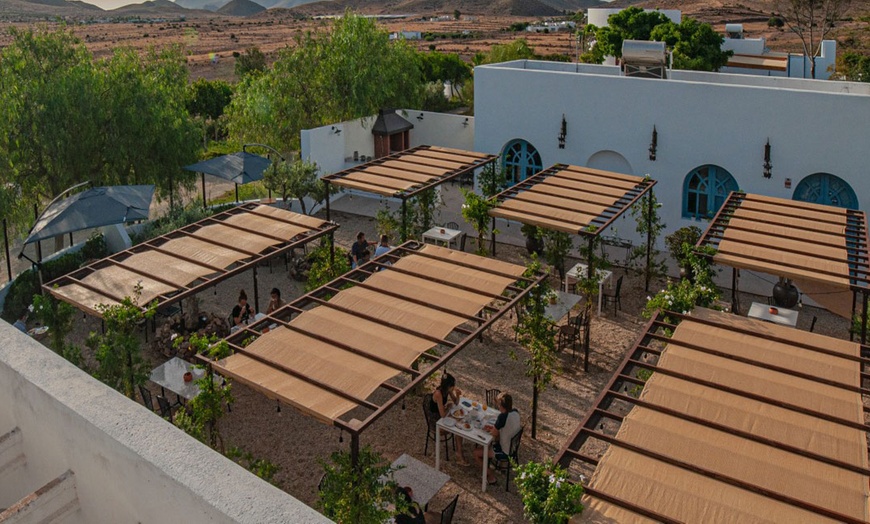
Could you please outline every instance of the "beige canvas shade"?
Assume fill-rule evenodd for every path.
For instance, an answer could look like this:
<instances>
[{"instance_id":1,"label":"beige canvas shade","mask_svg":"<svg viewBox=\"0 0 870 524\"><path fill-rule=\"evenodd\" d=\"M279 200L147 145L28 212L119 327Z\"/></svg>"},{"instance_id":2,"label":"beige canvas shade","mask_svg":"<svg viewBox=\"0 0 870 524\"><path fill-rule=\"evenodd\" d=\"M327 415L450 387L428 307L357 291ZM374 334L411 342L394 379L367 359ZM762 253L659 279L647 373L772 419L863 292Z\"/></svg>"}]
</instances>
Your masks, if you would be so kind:
<instances>
[{"instance_id":1,"label":"beige canvas shade","mask_svg":"<svg viewBox=\"0 0 870 524\"><path fill-rule=\"evenodd\" d=\"M637 512L646 510L680 522L838 522L829 512L860 522L868 521L869 476L844 467L840 463L868 469L867 432L824 417L831 416L860 426L864 424L862 394L852 389L861 385L860 345L711 310L697 309L675 328L639 398L619 425L613 442L606 449L588 483L587 510L571 522L653 522ZM620 373L625 374L642 349L640 342L627 356L607 390L618 391L615 381ZM825 384L790 374L803 373L841 385ZM597 428L597 422L589 416L580 427ZM581 450L582 440L568 443L566 450ZM608 409L607 393L599 399L598 409ZM621 500L621 504L604 500L603 495ZM567 451L562 451L559 461L573 456ZM809 504L824 511L815 511L799 505ZM743 437L743 432L767 441ZM813 455L837 461L831 464Z\"/></svg>"},{"instance_id":2,"label":"beige canvas shade","mask_svg":"<svg viewBox=\"0 0 870 524\"><path fill-rule=\"evenodd\" d=\"M144 306L156 298L161 305L173 301L179 292L189 292L242 270L278 249L288 248L292 243L300 243L319 236L337 227L324 220L265 205L247 204L204 220L97 262L76 273L77 278L66 276L45 285L46 290L87 312L98 315L97 304L115 304L125 296L134 296L134 286L141 285L141 294L138 299L139 306Z\"/></svg>"},{"instance_id":3,"label":"beige canvas shade","mask_svg":"<svg viewBox=\"0 0 870 524\"><path fill-rule=\"evenodd\" d=\"M851 319L853 290L868 287L866 217L863 212L816 204L736 192L731 194L716 219L710 225L699 245L716 247L713 263L750 270L794 280L800 291L838 315Z\"/></svg>"},{"instance_id":4,"label":"beige canvas shade","mask_svg":"<svg viewBox=\"0 0 870 524\"><path fill-rule=\"evenodd\" d=\"M452 178L482 167L496 158L492 155L447 148L423 145L397 153L324 177L331 184L385 196L398 196L403 197L434 186Z\"/></svg>"},{"instance_id":5,"label":"beige canvas shade","mask_svg":"<svg viewBox=\"0 0 870 524\"><path fill-rule=\"evenodd\" d=\"M324 422L333 421L367 401L380 388L404 372L425 352L435 347L459 326L470 322L476 325L476 315L515 282L526 271L523 267L434 246L424 246L414 253L403 256L391 265L374 272L359 285L341 290L322 304L299 313L284 327L263 333L252 343L232 356L212 364L218 372L231 376Z\"/></svg>"},{"instance_id":6,"label":"beige canvas shade","mask_svg":"<svg viewBox=\"0 0 870 524\"><path fill-rule=\"evenodd\" d=\"M497 206L489 212L491 216L515 221L548 229L575 234L585 231L591 226L601 227L620 214L644 191L653 184L644 178L575 166L557 164L505 191L496 196Z\"/></svg>"}]
</instances>

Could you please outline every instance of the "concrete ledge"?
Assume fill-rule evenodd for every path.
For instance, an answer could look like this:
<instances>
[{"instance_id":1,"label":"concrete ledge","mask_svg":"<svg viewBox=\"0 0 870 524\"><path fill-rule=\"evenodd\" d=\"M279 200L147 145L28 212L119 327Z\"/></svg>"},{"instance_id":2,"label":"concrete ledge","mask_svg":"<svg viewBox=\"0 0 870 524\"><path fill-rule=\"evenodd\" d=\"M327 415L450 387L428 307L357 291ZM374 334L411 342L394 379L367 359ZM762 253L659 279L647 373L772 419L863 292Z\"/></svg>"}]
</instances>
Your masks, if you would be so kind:
<instances>
[{"instance_id":1,"label":"concrete ledge","mask_svg":"<svg viewBox=\"0 0 870 524\"><path fill-rule=\"evenodd\" d=\"M58 471L74 471L82 522L166 522L182 520L187 522L294 523L324 523L330 521L308 506L255 476L233 462L200 443L141 406L104 385L5 322L0 322L0 335L4 340L0 352L0 426L6 431L16 427L20 428L26 465L15 486L4 483L0 489L17 499L56 477Z\"/></svg>"}]
</instances>

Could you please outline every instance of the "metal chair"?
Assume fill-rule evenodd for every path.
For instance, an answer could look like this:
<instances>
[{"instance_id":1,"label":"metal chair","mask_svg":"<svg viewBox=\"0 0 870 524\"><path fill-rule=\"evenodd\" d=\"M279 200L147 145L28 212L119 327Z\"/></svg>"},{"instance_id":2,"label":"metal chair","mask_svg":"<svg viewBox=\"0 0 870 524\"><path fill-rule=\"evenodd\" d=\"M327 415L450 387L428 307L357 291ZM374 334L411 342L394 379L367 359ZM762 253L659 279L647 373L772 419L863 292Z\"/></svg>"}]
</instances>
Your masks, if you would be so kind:
<instances>
[{"instance_id":1,"label":"metal chair","mask_svg":"<svg viewBox=\"0 0 870 524\"><path fill-rule=\"evenodd\" d=\"M153 412L155 411L153 404L151 393L148 389L141 385L138 386L140 395L142 397L143 405Z\"/></svg>"},{"instance_id":2,"label":"metal chair","mask_svg":"<svg viewBox=\"0 0 870 524\"><path fill-rule=\"evenodd\" d=\"M523 425L517 434L512 437L510 444L510 449L508 454L508 458L504 459L495 458L493 463L496 471L502 470L506 471L506 491L509 491L509 485L510 473L513 467L511 463L519 464L518 453L524 429Z\"/></svg>"},{"instance_id":3,"label":"metal chair","mask_svg":"<svg viewBox=\"0 0 870 524\"><path fill-rule=\"evenodd\" d=\"M443 226L448 229L458 230L460 229L458 224L455 222L454 222L450 221L452 222L448 222Z\"/></svg>"},{"instance_id":4,"label":"metal chair","mask_svg":"<svg viewBox=\"0 0 870 524\"><path fill-rule=\"evenodd\" d=\"M467 237L467 233L463 232L460 236L459 249L464 252L465 250L466 241Z\"/></svg>"},{"instance_id":5,"label":"metal chair","mask_svg":"<svg viewBox=\"0 0 870 524\"><path fill-rule=\"evenodd\" d=\"M560 351L569 345L572 350L572 356L576 357L577 347L578 343L582 341L581 336L583 330L589 328L585 309L565 324L559 327L556 350Z\"/></svg>"},{"instance_id":6,"label":"metal chair","mask_svg":"<svg viewBox=\"0 0 870 524\"><path fill-rule=\"evenodd\" d=\"M624 276L620 276L617 280L615 291L612 295L606 293L602 295L603 301L603 307L606 308L609 303L613 303L614 307L614 315L617 311L617 307L621 312L621 288Z\"/></svg>"},{"instance_id":7,"label":"metal chair","mask_svg":"<svg viewBox=\"0 0 870 524\"><path fill-rule=\"evenodd\" d=\"M157 399L160 410L160 415L171 423L174 423L173 418L171 406L167 400L158 394Z\"/></svg>"},{"instance_id":8,"label":"metal chair","mask_svg":"<svg viewBox=\"0 0 870 524\"><path fill-rule=\"evenodd\" d=\"M429 393L424 395L422 405L427 426L427 435L424 450L424 456L426 456L428 449L428 443L431 439L434 443L436 440L436 424L438 420L435 414L430 410L433 394ZM449 453L448 442L452 443L455 446L452 433L444 432L442 435L442 440L445 445L445 460L449 460Z\"/></svg>"},{"instance_id":9,"label":"metal chair","mask_svg":"<svg viewBox=\"0 0 870 524\"><path fill-rule=\"evenodd\" d=\"M457 504L459 495L457 494L454 498L445 508L440 514L440 517L437 513L431 512L426 512L426 523L433 523L437 522L441 524L451 524L453 519Z\"/></svg>"},{"instance_id":10,"label":"metal chair","mask_svg":"<svg viewBox=\"0 0 870 524\"><path fill-rule=\"evenodd\" d=\"M502 392L498 389L487 389L485 392L485 398L487 405L496 408L497 400L498 395Z\"/></svg>"}]
</instances>

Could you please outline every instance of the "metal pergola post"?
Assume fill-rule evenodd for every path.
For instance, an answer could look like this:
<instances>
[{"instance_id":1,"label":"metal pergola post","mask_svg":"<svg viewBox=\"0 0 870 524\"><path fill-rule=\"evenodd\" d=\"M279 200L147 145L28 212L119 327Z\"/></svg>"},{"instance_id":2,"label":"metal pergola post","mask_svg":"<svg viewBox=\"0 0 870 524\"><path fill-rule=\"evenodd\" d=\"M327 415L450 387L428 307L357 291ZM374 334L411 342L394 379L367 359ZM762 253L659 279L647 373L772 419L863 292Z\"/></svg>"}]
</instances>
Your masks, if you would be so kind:
<instances>
[{"instance_id":1,"label":"metal pergola post","mask_svg":"<svg viewBox=\"0 0 870 524\"><path fill-rule=\"evenodd\" d=\"M8 230L7 219L3 217L3 230L5 251L6 263L8 275L8 280L11 281L12 279L12 273L10 255L8 237Z\"/></svg>"},{"instance_id":2,"label":"metal pergola post","mask_svg":"<svg viewBox=\"0 0 870 524\"><path fill-rule=\"evenodd\" d=\"M867 343L867 335L868 313L868 293L867 289L862 291L863 301L863 305L861 319L862 317L861 328L861 344L863 345Z\"/></svg>"},{"instance_id":3,"label":"metal pergola post","mask_svg":"<svg viewBox=\"0 0 870 524\"><path fill-rule=\"evenodd\" d=\"M258 281L258 266L254 264L253 271L254 299L255 312L259 312L259 304Z\"/></svg>"},{"instance_id":4,"label":"metal pergola post","mask_svg":"<svg viewBox=\"0 0 870 524\"><path fill-rule=\"evenodd\" d=\"M492 216L491 225L491 248L492 256L495 257L496 255L496 235L495 231L496 227L496 218ZM483 240L481 239L481 245Z\"/></svg>"},{"instance_id":5,"label":"metal pergola post","mask_svg":"<svg viewBox=\"0 0 870 524\"><path fill-rule=\"evenodd\" d=\"M646 257L645 286L645 291L649 293L652 266L651 268L651 254L652 248L651 244L652 240L652 217L654 209L653 206L653 191L651 188L647 195L647 234Z\"/></svg>"},{"instance_id":6,"label":"metal pergola post","mask_svg":"<svg viewBox=\"0 0 870 524\"><path fill-rule=\"evenodd\" d=\"M403 244L406 241L408 236L407 233L407 199L403 195L401 206L402 223L401 240Z\"/></svg>"},{"instance_id":7,"label":"metal pergola post","mask_svg":"<svg viewBox=\"0 0 870 524\"><path fill-rule=\"evenodd\" d=\"M738 292L739 278L739 272L737 268L733 266L732 271L731 288L732 286L731 295L731 305L732 313L739 314Z\"/></svg>"},{"instance_id":8,"label":"metal pergola post","mask_svg":"<svg viewBox=\"0 0 870 524\"><path fill-rule=\"evenodd\" d=\"M201 173L201 181L203 200L203 209L207 209L207 199L206 194L205 177L205 173Z\"/></svg>"},{"instance_id":9,"label":"metal pergola post","mask_svg":"<svg viewBox=\"0 0 870 524\"><path fill-rule=\"evenodd\" d=\"M587 325L584 331L584 372L588 372L591 337L591 326L592 300L594 297L594 290L588 298L586 305L587 314L586 319ZM588 241L587 278L595 284L597 279L596 270L594 266L594 243L596 236L590 234ZM597 289L598 285L592 285L589 290Z\"/></svg>"}]
</instances>

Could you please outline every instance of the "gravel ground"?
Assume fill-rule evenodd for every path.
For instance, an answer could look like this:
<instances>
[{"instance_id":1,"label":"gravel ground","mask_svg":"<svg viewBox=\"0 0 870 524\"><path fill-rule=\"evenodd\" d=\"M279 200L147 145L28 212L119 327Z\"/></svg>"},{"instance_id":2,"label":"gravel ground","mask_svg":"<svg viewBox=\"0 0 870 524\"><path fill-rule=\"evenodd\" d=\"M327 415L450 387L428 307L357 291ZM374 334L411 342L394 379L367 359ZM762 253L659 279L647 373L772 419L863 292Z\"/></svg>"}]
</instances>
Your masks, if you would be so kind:
<instances>
[{"instance_id":1,"label":"gravel ground","mask_svg":"<svg viewBox=\"0 0 870 524\"><path fill-rule=\"evenodd\" d=\"M586 413L644 326L640 313L648 293L643 288L643 277L615 267L613 281L625 274L622 292L622 310L614 315L612 310L593 316L589 373L582 372L582 362L562 354L562 372L556 376L554 385L540 395L537 440L530 439L532 381L525 376L523 362L510 357L511 352L523 353L514 341L513 319L505 317L497 321L481 342L477 340L449 363L449 371L457 377L458 386L472 398L482 398L486 389L495 388L512 393L527 429L520 450L520 461L553 458ZM317 507L316 486L322 470L318 462L334 451L349 448L349 436L341 443L339 431L300 414L286 406L278 412L274 402L242 385L233 384L235 404L220 426L227 446L240 446L257 457L268 459L281 468L274 480L278 486L307 504ZM431 502L430 509L440 510L459 492L460 498L455 517L457 523L486 522L523 522L522 505L512 481L510 493L504 490L504 474L498 474L499 483L482 494L480 490L481 471L475 466L461 467L450 461L443 468L452 478ZM425 426L420 397L407 398L404 409L396 406L362 435L361 444L371 446L391 461L405 452L434 467L434 448L430 444L428 456L424 456ZM252 276L248 273L223 281L214 292L201 293L201 311L226 315L234 304L239 289L244 288L253 301ZM302 284L289 279L281 261L275 261L270 269L260 268L260 307L265 309L270 288L279 287L286 301L303 294ZM336 233L337 244L349 247L357 230L365 231L374 239L376 223L372 218L333 212L333 219L342 226ZM815 331L841 337L846 333L846 321L826 312L804 307L798 327L807 330L813 315L818 316ZM86 318L75 326L72 341L81 344L88 332L101 328L98 319ZM525 249L500 244L497 258L523 264ZM155 366L166 359L157 348L149 348L145 353ZM742 298L744 304L761 298L747 295ZM664 286L663 280L651 284L654 291ZM471 460L471 447L466 443L465 457Z\"/></svg>"}]
</instances>

